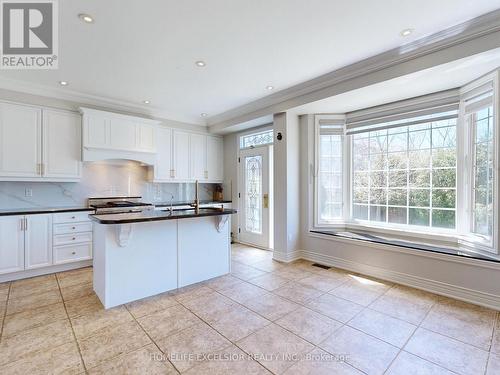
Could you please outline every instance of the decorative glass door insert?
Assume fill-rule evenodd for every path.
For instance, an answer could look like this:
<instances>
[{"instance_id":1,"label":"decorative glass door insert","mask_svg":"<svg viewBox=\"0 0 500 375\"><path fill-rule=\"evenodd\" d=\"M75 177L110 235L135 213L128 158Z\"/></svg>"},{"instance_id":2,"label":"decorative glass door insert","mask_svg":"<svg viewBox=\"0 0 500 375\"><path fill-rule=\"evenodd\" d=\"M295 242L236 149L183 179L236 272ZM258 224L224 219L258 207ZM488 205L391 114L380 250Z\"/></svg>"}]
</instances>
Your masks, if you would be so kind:
<instances>
[{"instance_id":1,"label":"decorative glass door insert","mask_svg":"<svg viewBox=\"0 0 500 375\"><path fill-rule=\"evenodd\" d=\"M249 232L260 234L262 233L262 156L260 155L245 157L246 185L245 199L246 209L246 230Z\"/></svg>"}]
</instances>

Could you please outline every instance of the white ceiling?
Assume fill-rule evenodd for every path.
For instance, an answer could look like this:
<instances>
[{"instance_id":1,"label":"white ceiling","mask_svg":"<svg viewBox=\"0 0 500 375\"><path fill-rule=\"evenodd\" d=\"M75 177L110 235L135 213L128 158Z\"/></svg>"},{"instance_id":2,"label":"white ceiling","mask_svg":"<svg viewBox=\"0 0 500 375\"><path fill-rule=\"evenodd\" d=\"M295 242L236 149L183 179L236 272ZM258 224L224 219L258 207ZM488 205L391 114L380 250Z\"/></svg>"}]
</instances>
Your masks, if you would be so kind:
<instances>
[{"instance_id":1,"label":"white ceiling","mask_svg":"<svg viewBox=\"0 0 500 375\"><path fill-rule=\"evenodd\" d=\"M177 121L204 124L207 118L200 118L200 113L205 112L212 116L268 95L267 85L274 85L277 91L291 86L494 10L500 7L500 0L350 0L150 0L146 1L128 0L60 0L60 52L59 69L54 71L0 71L0 83L22 81L44 87L95 96L104 100L110 99L141 108L144 99L152 101L149 109L162 112L163 116ZM80 13L89 13L96 19L94 24L84 24L76 17ZM408 38L400 37L400 31L411 27L416 31ZM205 60L206 68L196 68L195 60ZM66 80L71 84L63 89L58 86L59 80Z\"/></svg>"},{"instance_id":2,"label":"white ceiling","mask_svg":"<svg viewBox=\"0 0 500 375\"><path fill-rule=\"evenodd\" d=\"M325 113L340 114L388 103L454 88L460 87L500 67L500 49L490 50L490 51L468 57L403 76L368 86L294 108L289 111L296 114Z\"/></svg>"}]
</instances>

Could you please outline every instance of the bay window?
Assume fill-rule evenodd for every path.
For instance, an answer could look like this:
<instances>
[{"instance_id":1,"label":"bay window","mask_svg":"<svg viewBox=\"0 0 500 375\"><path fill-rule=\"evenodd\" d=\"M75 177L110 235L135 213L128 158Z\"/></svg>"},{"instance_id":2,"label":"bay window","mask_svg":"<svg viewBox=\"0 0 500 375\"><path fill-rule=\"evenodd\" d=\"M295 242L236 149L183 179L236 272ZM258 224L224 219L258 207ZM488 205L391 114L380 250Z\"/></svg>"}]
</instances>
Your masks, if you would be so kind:
<instances>
[{"instance_id":1,"label":"bay window","mask_svg":"<svg viewBox=\"0 0 500 375\"><path fill-rule=\"evenodd\" d=\"M453 241L458 245L498 253L497 239L498 185L496 177L498 155L498 120L495 113L498 108L498 71L461 89L456 89L340 115L315 115L314 208L314 227L318 229L331 227L349 229L385 230L389 233L423 233L429 239Z\"/></svg>"}]
</instances>

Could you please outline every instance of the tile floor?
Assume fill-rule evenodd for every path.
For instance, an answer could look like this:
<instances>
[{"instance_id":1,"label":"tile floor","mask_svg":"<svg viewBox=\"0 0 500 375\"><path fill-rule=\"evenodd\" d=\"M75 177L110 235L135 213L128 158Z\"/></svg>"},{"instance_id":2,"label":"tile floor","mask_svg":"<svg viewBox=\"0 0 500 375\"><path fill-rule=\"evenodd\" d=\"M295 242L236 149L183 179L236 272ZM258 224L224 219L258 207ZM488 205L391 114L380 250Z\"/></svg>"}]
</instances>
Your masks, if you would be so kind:
<instances>
[{"instance_id":1,"label":"tile floor","mask_svg":"<svg viewBox=\"0 0 500 375\"><path fill-rule=\"evenodd\" d=\"M403 374L500 374L500 315L495 311L409 288L334 269L326 270L312 266L310 262L300 261L287 265L273 261L270 252L238 245L233 247L233 274L108 310L104 310L92 290L92 269L88 268L0 284L0 374L174 374L178 373L197 374Z\"/></svg>"}]
</instances>

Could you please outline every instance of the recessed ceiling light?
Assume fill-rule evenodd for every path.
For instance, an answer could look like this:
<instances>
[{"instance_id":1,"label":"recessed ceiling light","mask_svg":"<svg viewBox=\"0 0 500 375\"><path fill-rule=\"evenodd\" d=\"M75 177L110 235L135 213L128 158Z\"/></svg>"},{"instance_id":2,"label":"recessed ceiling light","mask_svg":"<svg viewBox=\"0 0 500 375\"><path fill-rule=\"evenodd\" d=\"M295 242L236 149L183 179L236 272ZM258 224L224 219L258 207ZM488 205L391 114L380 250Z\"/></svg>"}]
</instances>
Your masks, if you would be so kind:
<instances>
[{"instance_id":1,"label":"recessed ceiling light","mask_svg":"<svg viewBox=\"0 0 500 375\"><path fill-rule=\"evenodd\" d=\"M59 84L62 86L67 86L68 84L68 82L66 81L59 81Z\"/></svg>"},{"instance_id":2,"label":"recessed ceiling light","mask_svg":"<svg viewBox=\"0 0 500 375\"><path fill-rule=\"evenodd\" d=\"M206 113L201 113L200 116L202 117L206 117L209 115Z\"/></svg>"},{"instance_id":3,"label":"recessed ceiling light","mask_svg":"<svg viewBox=\"0 0 500 375\"><path fill-rule=\"evenodd\" d=\"M414 30L410 28L406 29L405 29L400 32L400 35L404 37L408 36L413 33Z\"/></svg>"},{"instance_id":4,"label":"recessed ceiling light","mask_svg":"<svg viewBox=\"0 0 500 375\"><path fill-rule=\"evenodd\" d=\"M266 89L270 91L274 89L274 86L269 85L265 87L267 88Z\"/></svg>"},{"instance_id":5,"label":"recessed ceiling light","mask_svg":"<svg viewBox=\"0 0 500 375\"><path fill-rule=\"evenodd\" d=\"M143 103L146 104L150 104L150 101L148 100L144 100Z\"/></svg>"},{"instance_id":6,"label":"recessed ceiling light","mask_svg":"<svg viewBox=\"0 0 500 375\"><path fill-rule=\"evenodd\" d=\"M206 65L206 63L204 61L200 60L198 61L196 61L195 64L196 66L201 67L205 67Z\"/></svg>"},{"instance_id":7,"label":"recessed ceiling light","mask_svg":"<svg viewBox=\"0 0 500 375\"><path fill-rule=\"evenodd\" d=\"M93 23L94 21L93 17L87 14L84 14L82 13L77 16L84 22L87 23Z\"/></svg>"}]
</instances>

